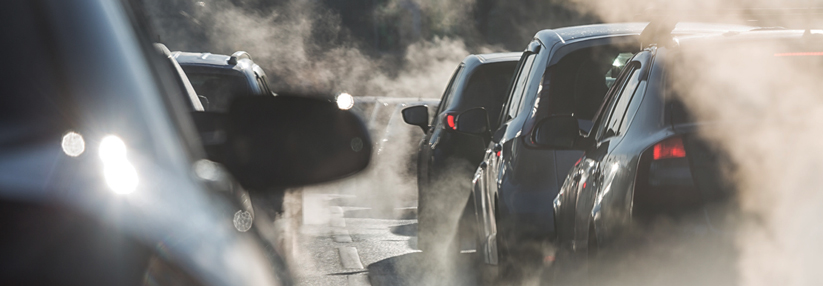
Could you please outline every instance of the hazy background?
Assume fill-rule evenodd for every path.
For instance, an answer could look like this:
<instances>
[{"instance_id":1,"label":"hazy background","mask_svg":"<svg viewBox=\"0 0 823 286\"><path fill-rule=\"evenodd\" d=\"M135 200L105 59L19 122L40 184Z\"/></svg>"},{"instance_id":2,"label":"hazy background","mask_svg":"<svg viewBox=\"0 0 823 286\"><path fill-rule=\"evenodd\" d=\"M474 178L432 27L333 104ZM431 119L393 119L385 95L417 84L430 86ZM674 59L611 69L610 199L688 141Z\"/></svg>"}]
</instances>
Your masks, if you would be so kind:
<instances>
[{"instance_id":1,"label":"hazy background","mask_svg":"<svg viewBox=\"0 0 823 286\"><path fill-rule=\"evenodd\" d=\"M236 0L144 0L155 27L155 40L164 43L172 50L229 54L239 50L248 51L270 76L271 85L277 90L333 92L347 91L356 96L439 97L450 74L467 54L495 51L522 50L535 33L541 29L596 22L595 18L567 7L569 1L497 0Z\"/></svg>"}]
</instances>

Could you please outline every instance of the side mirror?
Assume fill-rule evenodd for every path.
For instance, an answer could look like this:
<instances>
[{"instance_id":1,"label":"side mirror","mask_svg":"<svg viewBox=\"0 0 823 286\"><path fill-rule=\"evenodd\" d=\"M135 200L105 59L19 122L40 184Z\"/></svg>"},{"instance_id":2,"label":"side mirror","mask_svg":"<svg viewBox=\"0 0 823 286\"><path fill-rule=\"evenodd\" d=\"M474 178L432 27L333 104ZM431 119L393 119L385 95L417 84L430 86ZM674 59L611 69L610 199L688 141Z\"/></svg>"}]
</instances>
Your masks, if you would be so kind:
<instances>
[{"instance_id":1,"label":"side mirror","mask_svg":"<svg viewBox=\"0 0 823 286\"><path fill-rule=\"evenodd\" d=\"M324 182L348 176L366 168L370 160L372 148L367 129L354 113L339 109L335 102L326 100L294 96L280 93L277 97L249 96L235 98L224 118L225 142L221 144L220 160L245 189L262 190L275 187L282 188Z\"/></svg>"},{"instance_id":2,"label":"side mirror","mask_svg":"<svg viewBox=\"0 0 823 286\"><path fill-rule=\"evenodd\" d=\"M554 149L574 149L577 141L580 137L580 131L577 119L571 116L565 115L563 116L553 116L540 121L537 126L533 135L533 142L542 147L546 147Z\"/></svg>"},{"instance_id":3,"label":"side mirror","mask_svg":"<svg viewBox=\"0 0 823 286\"><path fill-rule=\"evenodd\" d=\"M473 135L487 135L489 132L489 128L487 111L481 107L477 107L463 112L457 115L455 119L456 123L456 131Z\"/></svg>"},{"instance_id":4,"label":"side mirror","mask_svg":"<svg viewBox=\"0 0 823 286\"><path fill-rule=\"evenodd\" d=\"M418 126L422 128L424 132L428 132L429 124L428 107L422 105L418 105L403 109L402 114L404 121L408 124Z\"/></svg>"}]
</instances>

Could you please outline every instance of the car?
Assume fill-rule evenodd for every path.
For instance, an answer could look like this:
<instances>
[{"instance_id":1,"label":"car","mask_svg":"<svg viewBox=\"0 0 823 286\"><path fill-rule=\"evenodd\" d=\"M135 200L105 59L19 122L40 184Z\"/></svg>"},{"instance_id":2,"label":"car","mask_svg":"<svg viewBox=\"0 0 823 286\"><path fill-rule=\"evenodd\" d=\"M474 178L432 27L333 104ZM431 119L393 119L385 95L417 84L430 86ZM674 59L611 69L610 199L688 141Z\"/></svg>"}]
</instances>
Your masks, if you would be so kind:
<instances>
[{"instance_id":1,"label":"car","mask_svg":"<svg viewBox=\"0 0 823 286\"><path fill-rule=\"evenodd\" d=\"M566 115L575 120L582 132L589 132L595 114L602 103L606 92L624 66L624 61L640 49L639 36L647 23L610 23L541 30L528 45L520 61L505 106L492 129L487 124L488 112L480 109L468 110L456 115L456 127L458 131L481 136L490 142L483 158L473 177L471 200L475 206L478 251L486 264L503 265L505 269L513 269L508 257L517 257L518 262L538 263L551 254L544 251L555 235L552 201L557 194L567 173L582 155L582 151L539 147L533 140L537 124L546 118L556 115ZM677 28L676 34L696 34L720 30L727 31L742 28L733 25L715 26L696 23Z\"/></svg>"},{"instance_id":2,"label":"car","mask_svg":"<svg viewBox=\"0 0 823 286\"><path fill-rule=\"evenodd\" d=\"M172 56L180 65L193 85L195 91L207 98L209 111L227 111L234 95L273 95L268 84L268 79L262 68L254 63L249 53L240 50L230 55L174 51Z\"/></svg>"},{"instance_id":3,"label":"car","mask_svg":"<svg viewBox=\"0 0 823 286\"><path fill-rule=\"evenodd\" d=\"M403 110L403 118L406 123L420 127L424 133L424 137L419 146L417 154L418 210L418 248L425 251L438 244L446 247L454 240L456 227L463 211L473 211L473 208L465 208L468 197L468 181L474 169L482 159L486 143L474 136L456 132L455 117L459 112L475 108L483 108L491 114L497 115L506 101L506 89L509 83L521 53L492 53L486 54L469 55L460 63L448 84L433 116L429 115L429 105L419 105L408 107ZM456 248L463 248L459 245L451 245ZM496 118L492 116L491 120L497 122Z\"/></svg>"},{"instance_id":4,"label":"car","mask_svg":"<svg viewBox=\"0 0 823 286\"><path fill-rule=\"evenodd\" d=\"M818 94L816 90L809 90L809 81L803 81L803 77L820 78L820 52L823 47L820 37L803 31L780 28L750 28L742 31L687 36L670 33L674 23L651 23L644 33L650 36L643 43L644 49L632 57L608 94L595 119L594 127L587 133L577 133L576 122L564 115L549 117L538 124L534 140L539 145L552 148L584 151L584 155L569 172L553 203L557 231L556 244L559 249L557 264L562 269L586 269L589 261L598 261L597 253L637 227L650 224L663 217L681 217L696 212L699 224L691 225L691 229L701 226L722 234L718 218L707 211L707 206L728 203L735 195L735 189L723 167L734 167L727 153L705 135L728 129L746 129L742 118L718 117L696 112L694 98L702 99L704 104L717 106L715 90L723 89L723 98L735 98L740 107L721 108L723 113L734 114L746 109L747 101L763 100L752 90L764 91L766 87L791 86L795 94L804 93ZM757 69L756 83L751 76L742 79L740 75L751 75L752 66L771 68ZM797 76L781 76L787 69L803 72ZM704 276L689 271L684 281ZM704 264L708 257L701 256L698 263ZM685 282L686 286L706 282ZM679 237L688 231L679 230ZM677 265L688 268L688 264Z\"/></svg>"},{"instance_id":5,"label":"car","mask_svg":"<svg viewBox=\"0 0 823 286\"><path fill-rule=\"evenodd\" d=\"M246 189L264 191L270 186L289 187L340 178L366 168L372 152L368 132L355 114L339 109L332 99L312 99L288 95L273 97L238 97L226 113L192 112L193 99L182 93L179 76L150 43L138 1L79 0L73 1L7 1L0 13L0 25L16 28L0 30L4 43L0 51L16 55L9 60L10 68L0 71L7 82L0 87L3 137L0 159L0 218L3 231L0 237L0 251L4 253L0 285L279 285L292 283L288 270L271 262L268 242L255 231L239 231L234 214L243 207L224 193L222 186L231 176ZM220 160L209 157L197 132L203 126L223 134ZM300 144L282 141L281 137L301 138ZM295 121L293 111L308 116ZM321 158L305 157L319 151Z\"/></svg>"}]
</instances>

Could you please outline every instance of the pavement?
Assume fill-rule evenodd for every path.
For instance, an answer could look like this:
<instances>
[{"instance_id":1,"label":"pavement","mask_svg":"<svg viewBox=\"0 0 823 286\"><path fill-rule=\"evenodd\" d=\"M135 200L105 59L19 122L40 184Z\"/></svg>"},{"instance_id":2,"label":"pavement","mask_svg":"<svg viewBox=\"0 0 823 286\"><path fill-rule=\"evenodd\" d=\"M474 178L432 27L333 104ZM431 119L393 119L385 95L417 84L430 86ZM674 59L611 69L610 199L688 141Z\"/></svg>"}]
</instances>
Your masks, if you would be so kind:
<instances>
[{"instance_id":1,"label":"pavement","mask_svg":"<svg viewBox=\"0 0 823 286\"><path fill-rule=\"evenodd\" d=\"M305 190L303 194L303 222L299 229L292 265L296 285L474 285L478 284L474 277L472 263L476 260L473 251L458 255L457 263L444 267L441 261L433 260L416 248L417 223L415 201L388 210L384 209L379 211L364 204L365 200L353 195L343 195L320 191Z\"/></svg>"}]
</instances>

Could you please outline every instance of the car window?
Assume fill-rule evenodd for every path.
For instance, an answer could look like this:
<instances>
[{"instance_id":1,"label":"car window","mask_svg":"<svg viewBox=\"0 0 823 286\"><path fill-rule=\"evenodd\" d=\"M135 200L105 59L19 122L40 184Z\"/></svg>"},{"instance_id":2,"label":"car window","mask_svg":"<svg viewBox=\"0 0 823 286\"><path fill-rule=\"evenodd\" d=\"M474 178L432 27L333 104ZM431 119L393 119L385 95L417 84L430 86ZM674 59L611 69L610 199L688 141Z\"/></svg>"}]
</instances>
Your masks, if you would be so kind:
<instances>
[{"instance_id":1,"label":"car window","mask_svg":"<svg viewBox=\"0 0 823 286\"><path fill-rule=\"evenodd\" d=\"M640 71L639 73L640 68L639 64L634 64L630 66L626 83L621 87L620 92L616 97L608 120L607 121L605 132L606 136L619 135L624 131L620 129L625 117L624 116L630 102L634 95L639 83Z\"/></svg>"},{"instance_id":2,"label":"car window","mask_svg":"<svg viewBox=\"0 0 823 286\"><path fill-rule=\"evenodd\" d=\"M183 66L184 69L192 85L197 93L206 97L209 102L209 111L224 112L228 110L229 105L236 95L248 95L252 93L245 76L241 73L233 70L205 69L200 69Z\"/></svg>"},{"instance_id":3,"label":"car window","mask_svg":"<svg viewBox=\"0 0 823 286\"><path fill-rule=\"evenodd\" d=\"M501 117L501 122L504 122L515 117L520 109L524 91L526 87L526 82L531 72L536 54L528 54L520 61L521 63L517 76L513 84L506 109L504 111L504 116Z\"/></svg>"},{"instance_id":4,"label":"car window","mask_svg":"<svg viewBox=\"0 0 823 286\"><path fill-rule=\"evenodd\" d=\"M608 119L611 114L612 108L616 99L616 93L620 91L630 73L634 70L630 68L624 68L623 70L608 91L605 97L593 119L594 125L589 134L596 136L597 140L601 139L608 124Z\"/></svg>"},{"instance_id":5,"label":"car window","mask_svg":"<svg viewBox=\"0 0 823 286\"><path fill-rule=\"evenodd\" d=\"M572 115L580 120L591 121L602 104L609 88L615 81L612 75L616 69L622 68L621 56L625 53L620 53L615 47L598 47L578 50L565 56L555 65L548 67L542 81L540 90L542 98L548 98L548 107L550 115ZM615 72L614 77L619 76Z\"/></svg>"},{"instance_id":6,"label":"car window","mask_svg":"<svg viewBox=\"0 0 823 286\"><path fill-rule=\"evenodd\" d=\"M452 78L451 78L443 95L435 116L432 121L431 126L434 126L439 123L438 120L440 119L438 115L442 113L448 106L450 106L453 99L453 94L456 88L455 88L454 84L456 80L462 73L464 69L464 65L462 63L453 74Z\"/></svg>"},{"instance_id":7,"label":"car window","mask_svg":"<svg viewBox=\"0 0 823 286\"><path fill-rule=\"evenodd\" d=\"M456 109L463 110L478 107L482 107L486 108L490 123L495 124L499 121L499 116L503 107L506 102L506 89L516 68L517 62L509 62L497 63L481 65L472 73L464 90L461 101Z\"/></svg>"}]
</instances>

